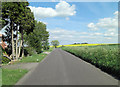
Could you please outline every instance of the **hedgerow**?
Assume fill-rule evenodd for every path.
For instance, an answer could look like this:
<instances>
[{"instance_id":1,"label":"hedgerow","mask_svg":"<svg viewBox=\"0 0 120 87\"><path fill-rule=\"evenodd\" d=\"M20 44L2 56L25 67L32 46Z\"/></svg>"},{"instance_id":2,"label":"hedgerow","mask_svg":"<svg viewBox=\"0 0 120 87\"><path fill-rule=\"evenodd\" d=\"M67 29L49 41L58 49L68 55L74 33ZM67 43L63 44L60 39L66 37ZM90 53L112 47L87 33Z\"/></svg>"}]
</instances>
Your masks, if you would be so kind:
<instances>
[{"instance_id":1,"label":"hedgerow","mask_svg":"<svg viewBox=\"0 0 120 87\"><path fill-rule=\"evenodd\" d=\"M88 47L90 46L82 47L62 47L62 49L73 54L78 57L94 65L104 71L115 76L116 78L120 79L120 63L119 50L119 46L117 45L110 45L106 46L98 46Z\"/></svg>"}]
</instances>

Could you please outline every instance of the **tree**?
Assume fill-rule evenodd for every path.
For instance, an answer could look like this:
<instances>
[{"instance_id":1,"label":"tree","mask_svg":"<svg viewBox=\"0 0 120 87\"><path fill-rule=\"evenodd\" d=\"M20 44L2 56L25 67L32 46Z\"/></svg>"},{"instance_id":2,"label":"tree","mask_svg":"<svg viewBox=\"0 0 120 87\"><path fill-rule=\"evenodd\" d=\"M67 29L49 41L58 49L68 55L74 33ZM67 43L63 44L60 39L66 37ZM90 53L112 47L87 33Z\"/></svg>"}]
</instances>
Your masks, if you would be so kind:
<instances>
[{"instance_id":1,"label":"tree","mask_svg":"<svg viewBox=\"0 0 120 87\"><path fill-rule=\"evenodd\" d=\"M19 45L22 45L20 46L19 47L20 50L22 46L22 52L23 52L23 46L24 48L23 41L24 43L23 39L23 35L24 33L22 32L27 32L27 34L33 31L34 27L33 29L34 25L34 16L29 7L26 7L30 4L27 2L3 2L2 5L2 20L3 24L2 25L4 26L8 24L10 24L10 26L7 30L6 32L8 33L6 34L8 38L8 35L11 36L9 39L11 38L11 43L10 41L8 42L12 44L12 56L14 60L15 58L13 57L16 57L17 60L19 56L18 55L18 32L21 33L22 37L21 38L21 42L19 43L23 43ZM16 32L16 35L13 34ZM16 49L16 53L15 55L15 51ZM7 32L8 31L10 32Z\"/></svg>"},{"instance_id":2,"label":"tree","mask_svg":"<svg viewBox=\"0 0 120 87\"><path fill-rule=\"evenodd\" d=\"M51 40L51 44L54 46L55 46L56 49L59 44L59 41L58 40L54 40L52 42Z\"/></svg>"},{"instance_id":3,"label":"tree","mask_svg":"<svg viewBox=\"0 0 120 87\"><path fill-rule=\"evenodd\" d=\"M23 15L24 16L20 18L23 20L20 20L20 24L21 26L20 27L21 39L22 51L22 58L24 55L24 41L23 37L24 39L24 34L27 34L28 35L31 31L32 33L35 26L35 23L34 16L29 7L26 7L24 10ZM19 50L20 50L21 46L20 46Z\"/></svg>"},{"instance_id":4,"label":"tree","mask_svg":"<svg viewBox=\"0 0 120 87\"><path fill-rule=\"evenodd\" d=\"M42 44L43 50L48 50L49 48L49 44L48 40L44 41Z\"/></svg>"},{"instance_id":5,"label":"tree","mask_svg":"<svg viewBox=\"0 0 120 87\"><path fill-rule=\"evenodd\" d=\"M5 30L5 40L8 44L6 51L9 56L12 54L12 45L11 40L12 38L10 26L8 26Z\"/></svg>"},{"instance_id":6,"label":"tree","mask_svg":"<svg viewBox=\"0 0 120 87\"><path fill-rule=\"evenodd\" d=\"M49 45L48 40L49 34L46 30L46 25L44 23L35 21L35 29L34 29L32 33L31 31L31 33L27 35L26 33L24 36L25 42L29 47L33 47L36 51L37 53L41 53L42 52L42 48L45 49L47 49Z\"/></svg>"},{"instance_id":7,"label":"tree","mask_svg":"<svg viewBox=\"0 0 120 87\"><path fill-rule=\"evenodd\" d=\"M5 23L3 25L10 23L8 24L10 24L10 28L9 28L11 32L11 36L12 50L12 56L13 60L15 56L14 41L14 35L13 35L15 30L14 25L15 25L14 23L16 20L18 15L19 15L18 11L19 13L18 8L20 7L16 4L18 3L13 2L15 3L11 2L3 2L2 5L2 21L3 19Z\"/></svg>"}]
</instances>

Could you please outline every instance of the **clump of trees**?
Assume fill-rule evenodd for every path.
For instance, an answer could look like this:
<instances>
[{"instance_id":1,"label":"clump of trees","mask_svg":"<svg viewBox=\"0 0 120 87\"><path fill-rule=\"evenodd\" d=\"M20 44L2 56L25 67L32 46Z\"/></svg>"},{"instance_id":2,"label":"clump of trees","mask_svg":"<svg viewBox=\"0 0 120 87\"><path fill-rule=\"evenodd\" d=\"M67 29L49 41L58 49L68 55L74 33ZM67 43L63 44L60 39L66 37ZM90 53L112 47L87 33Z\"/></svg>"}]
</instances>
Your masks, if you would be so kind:
<instances>
[{"instance_id":1,"label":"clump of trees","mask_svg":"<svg viewBox=\"0 0 120 87\"><path fill-rule=\"evenodd\" d=\"M59 41L58 40L54 40L50 42L52 43L50 44L52 44L56 49L59 44Z\"/></svg>"},{"instance_id":2,"label":"clump of trees","mask_svg":"<svg viewBox=\"0 0 120 87\"><path fill-rule=\"evenodd\" d=\"M34 32L31 32L28 36L26 33L24 38L26 43L26 44L29 48L32 47L37 53L41 53L43 48L43 50L48 50L49 49L49 45L48 41L49 33L50 32L46 31L46 25L44 23L35 21L35 27L33 31Z\"/></svg>"},{"instance_id":3,"label":"clump of trees","mask_svg":"<svg viewBox=\"0 0 120 87\"><path fill-rule=\"evenodd\" d=\"M26 31L26 32L28 31L32 31L34 26L34 18L33 14L30 9L29 7L26 7L30 4L27 2L3 2L2 5L2 14L3 26L4 26L8 25L6 29L5 28L6 32L5 31L6 35L5 38L8 44L9 51L12 51L12 56L11 54L12 59L18 59L20 52L18 55L18 32L21 33L22 37L21 38L21 45L20 43L21 47L20 45L19 48L20 50L22 46L22 54L24 51L23 52L24 47L23 42L24 44L23 37L23 32ZM30 21L32 22L29 22Z\"/></svg>"},{"instance_id":4,"label":"clump of trees","mask_svg":"<svg viewBox=\"0 0 120 87\"><path fill-rule=\"evenodd\" d=\"M24 57L25 50L24 46L28 46L32 49L34 49L37 53L41 53L42 52L42 48L46 50L47 48L48 50L49 46L48 40L49 34L46 30L46 25L41 22L36 22L33 14L28 6L30 4L27 2L3 2L2 5L2 20L0 20L2 23L2 28L5 27L5 36L4 40L7 42L8 46L8 49L7 47L6 51L11 58L11 59L15 59L18 60L18 58L23 57Z\"/></svg>"}]
</instances>

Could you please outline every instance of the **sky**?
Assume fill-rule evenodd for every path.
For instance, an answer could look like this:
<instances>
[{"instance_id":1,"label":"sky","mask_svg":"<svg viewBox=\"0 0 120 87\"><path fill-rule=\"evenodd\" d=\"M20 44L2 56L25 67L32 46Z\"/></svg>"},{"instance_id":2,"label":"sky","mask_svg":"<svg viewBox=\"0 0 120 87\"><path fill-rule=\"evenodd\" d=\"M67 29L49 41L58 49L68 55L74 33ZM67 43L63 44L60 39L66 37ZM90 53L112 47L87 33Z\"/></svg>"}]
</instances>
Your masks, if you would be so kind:
<instances>
[{"instance_id":1,"label":"sky","mask_svg":"<svg viewBox=\"0 0 120 87\"><path fill-rule=\"evenodd\" d=\"M72 2L60 1L58 2L29 2L30 4L29 6L31 10L34 14L36 20L45 23L47 26L47 32L48 30L50 35L49 40L50 43L53 40L58 40L62 46L63 45L77 43L85 43L83 42L92 43L118 43L118 3L116 2Z\"/></svg>"},{"instance_id":2,"label":"sky","mask_svg":"<svg viewBox=\"0 0 120 87\"><path fill-rule=\"evenodd\" d=\"M48 30L50 35L49 40L50 43L53 40L58 40L60 43L60 45L64 45L76 43L114 43L118 43L118 2L73 2L69 2L61 0L57 2L54 0L53 0L50 2L41 2L35 1L37 2L32 2L29 0L28 0L29 4L29 7L34 14L36 20L45 23L47 26L47 32ZM0 32L2 32L1 30Z\"/></svg>"}]
</instances>

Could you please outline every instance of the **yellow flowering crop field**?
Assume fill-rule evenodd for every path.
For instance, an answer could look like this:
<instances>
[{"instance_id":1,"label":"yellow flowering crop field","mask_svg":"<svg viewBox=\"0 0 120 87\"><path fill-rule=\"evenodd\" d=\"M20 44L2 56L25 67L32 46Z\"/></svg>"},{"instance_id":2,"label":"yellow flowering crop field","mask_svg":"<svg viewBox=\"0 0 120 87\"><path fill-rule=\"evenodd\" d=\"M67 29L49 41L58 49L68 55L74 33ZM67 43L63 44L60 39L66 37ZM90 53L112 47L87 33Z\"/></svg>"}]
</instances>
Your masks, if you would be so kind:
<instances>
[{"instance_id":1,"label":"yellow flowering crop field","mask_svg":"<svg viewBox=\"0 0 120 87\"><path fill-rule=\"evenodd\" d=\"M105 44L101 43L103 44L76 44L64 45L60 45L56 47L62 47L63 46L67 47L80 46L96 46L109 45L118 45L114 43L107 44L109 43L103 43ZM54 46L49 46L52 47Z\"/></svg>"}]
</instances>

